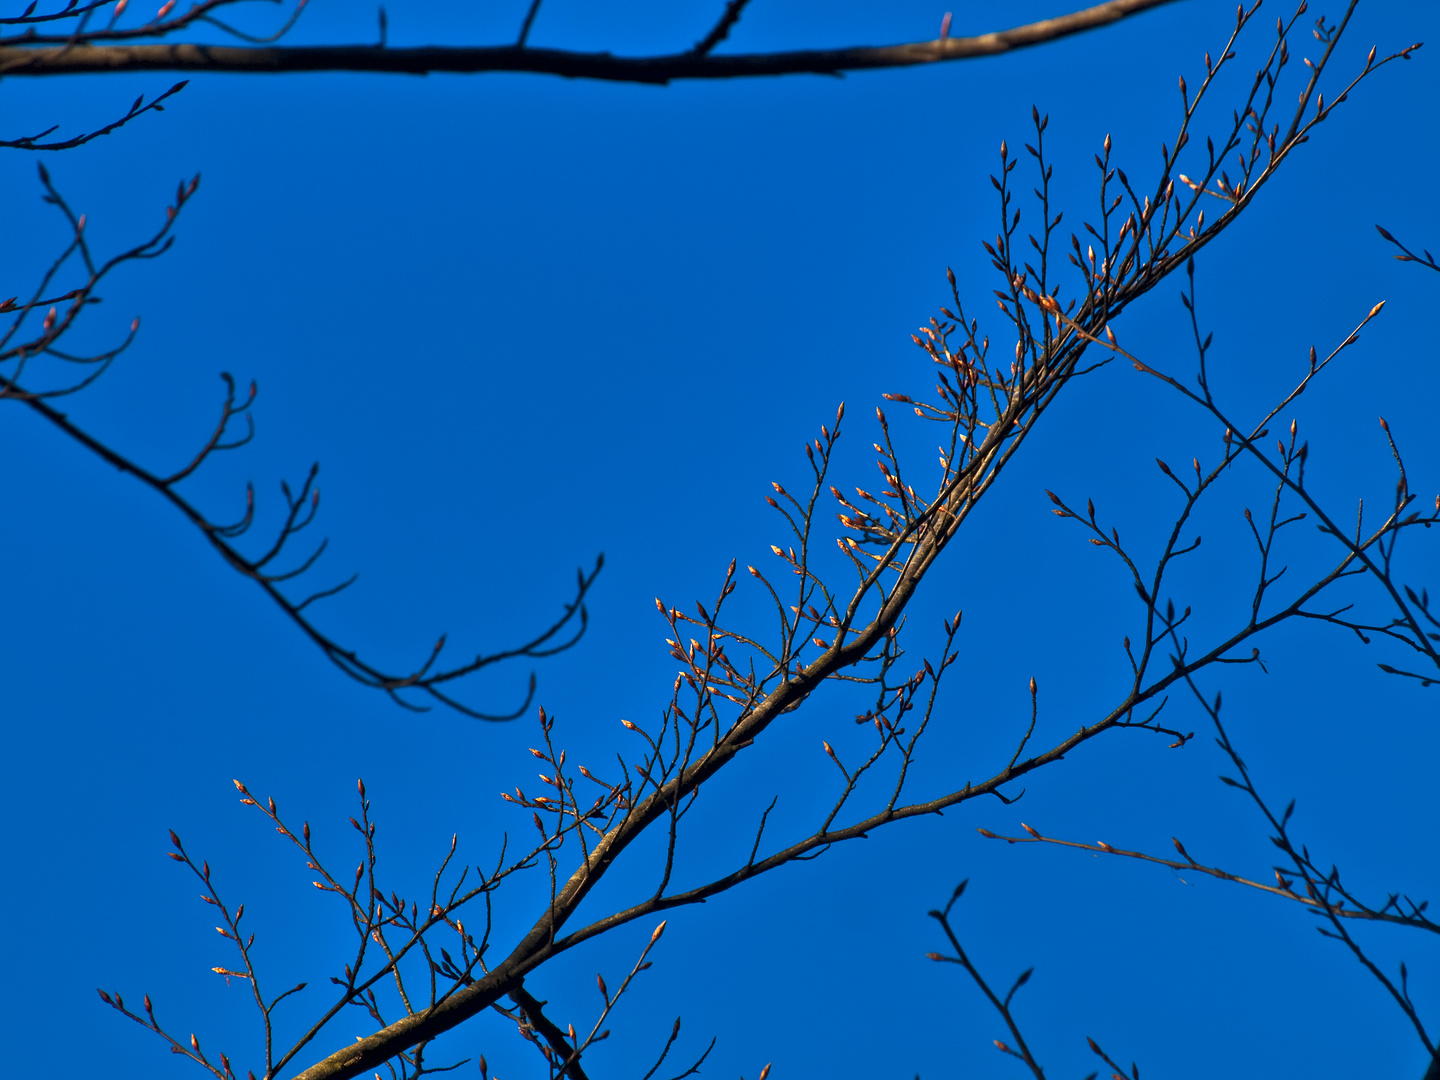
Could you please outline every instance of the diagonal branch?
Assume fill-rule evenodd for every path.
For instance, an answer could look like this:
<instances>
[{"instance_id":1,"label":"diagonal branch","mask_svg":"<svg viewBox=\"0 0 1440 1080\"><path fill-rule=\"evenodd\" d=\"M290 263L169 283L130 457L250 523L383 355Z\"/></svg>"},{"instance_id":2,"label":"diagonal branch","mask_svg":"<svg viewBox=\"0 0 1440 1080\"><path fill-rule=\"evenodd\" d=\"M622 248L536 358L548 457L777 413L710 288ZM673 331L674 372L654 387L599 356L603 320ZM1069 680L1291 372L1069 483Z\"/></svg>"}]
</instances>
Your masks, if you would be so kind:
<instances>
[{"instance_id":1,"label":"diagonal branch","mask_svg":"<svg viewBox=\"0 0 1440 1080\"><path fill-rule=\"evenodd\" d=\"M809 858L904 819L930 815L991 794L1009 803L1021 795L1012 785L1111 729L1136 728L1190 738L1154 723L1168 692L1213 664L1256 662L1238 655L1240 647L1285 620L1306 617L1316 596L1358 571L1356 550L1343 551L1338 564L1267 617L1247 606L1238 629L1206 651L1179 638L1187 619L1159 594L1163 568L1196 545L1180 546L1179 535L1201 490L1211 484L1195 461L1196 489L1181 483L1187 499L1149 588L1135 575L1147 625L1137 657L1125 640L1134 678L1113 711L1021 761L1018 754L986 780L900 803L914 744L929 721L935 694L903 743L902 716L951 664L955 622L947 622L945 657L906 680L894 669L907 607L929 570L1071 379L1097 366L1085 360L1090 345L1115 346L1110 322L1243 213L1265 182L1335 106L1302 96L1295 138L1256 146L1234 186L1213 161L1196 188L1223 182L1235 194L1231 209L1207 225L1175 169L1192 117L1216 73L1235 55L1227 45L1201 89L1185 98L1184 125L1153 192L1142 201L1111 162L1111 139L1099 156L1103 215L1086 227L1100 248L1099 256L1070 238L1085 291L1065 298L1047 275L1052 214L1048 185L1035 191L1047 224L1036 270L1016 250L1011 157L1002 143L1000 177L1001 231L986 248L1005 282L999 308L1017 333L1014 356L988 357L990 340L966 314L952 273L955 313L946 308L914 340L936 362L942 405L923 405L904 395L885 395L951 428L934 489L907 484L884 411L877 409L879 464L886 489L842 499L839 568L856 572L859 583L836 590L822 581L813 525L844 411L806 449L815 483L810 497L793 497L778 483L771 501L795 532L795 546L770 550L799 583L791 605L757 568L747 567L777 607L780 635L766 647L719 622L719 606L736 586L733 561L713 610L697 603L698 619L655 601L675 637L666 642L681 666L655 737L627 719L621 723L645 742L639 760L619 757L622 775L614 785L577 766L580 775L601 789L593 802L578 796L549 733L554 720L539 714L545 744L530 751L554 773L539 775L547 794L528 798L519 787L504 800L529 809L541 842L509 869L498 871L442 906L432 897L426 919L394 896L385 903L412 941L387 952L367 977L347 965L340 1001L279 1062L286 1067L358 995L417 952L454 986L387 1025L370 995L363 1002L380 1027L294 1075L291 1080L340 1080L368 1073L489 1008L560 953L642 917L704 901L762 873ZM764 816L748 861L727 875L669 892L680 820L714 778L834 677L878 685L876 706L856 720L875 727L880 747L868 761L845 771L845 791L819 829L758 860ZM655 835L664 866L660 887L646 900L577 926L586 900L648 830ZM478 961L490 941L491 895L503 875L534 868L549 878L545 905L503 958ZM436 965L423 934L442 920L465 935L453 913L484 895L486 934L455 962ZM860 776L888 747L899 774L888 800L867 816L836 818ZM1256 130L1268 130L1269 102L1253 88L1224 143L1227 156L1253 114ZM1287 29L1282 20L1279 44L1253 86L1260 89L1280 78ZM569 877L560 876L556 853L572 833L579 842ZM1034 110L1037 168L1049 179L1040 136L1047 122ZM1356 540L1363 553L1401 526L1392 518L1372 538ZM1174 645L1169 668L1151 672L1158 645ZM1135 570L1114 528L1104 543ZM363 863L344 895L355 910ZM1134 211L1116 216L1124 202L1113 177L1131 194ZM716 709L716 698L739 706L733 719ZM1231 43L1255 13L1240 11ZM1286 472L1301 459L1293 445L1285 452ZM680 695L688 684L696 705L682 710ZM356 922L369 939L369 907ZM1228 446L1220 476L1241 448ZM686 645L682 621L699 631ZM1357 82L1379 68L1372 56ZM1262 564L1262 589L1274 584Z\"/></svg>"},{"instance_id":2,"label":"diagonal branch","mask_svg":"<svg viewBox=\"0 0 1440 1080\"><path fill-rule=\"evenodd\" d=\"M501 713L482 712L459 701L442 686L503 661L520 658L540 659L575 645L588 623L584 600L603 565L603 555L590 572L578 571L576 594L551 625L520 646L489 654L480 654L456 666L431 672L447 640L442 636L422 666L410 672L387 671L368 662L317 627L302 611L312 600L335 593L345 586L332 587L299 601L291 600L278 586L295 572L283 575L266 574L260 561L245 556L231 543L229 530L216 524L177 491L170 480L153 473L81 430L64 414L35 395L24 394L12 380L0 384L65 433L111 465L132 476L162 496L202 533L229 566L255 582L281 609L289 620L344 673L362 684L380 689L409 709L424 711L400 697L402 691L416 692L477 720L502 721L516 718L527 710L535 693L535 675L531 674L525 698L518 708ZM298 529L288 522L276 542L283 545ZM558 639L558 634L571 628L578 618L578 627L568 638ZM291 506L298 511L306 501L302 497ZM312 470L306 487L310 489L316 471Z\"/></svg>"},{"instance_id":3,"label":"diagonal branch","mask_svg":"<svg viewBox=\"0 0 1440 1080\"><path fill-rule=\"evenodd\" d=\"M122 450L99 439L51 403L51 399L79 392L92 384L135 339L140 323L135 319L120 344L93 355L78 355L57 347L89 306L101 301L95 292L113 270L133 261L158 257L171 246L176 219L198 190L199 177L180 183L164 222L149 239L102 262L96 258L87 239L85 215L75 215L42 165L38 170L47 202L57 207L71 228L71 240L43 276L30 299L21 305L15 296L0 303L0 315L14 315L8 329L0 328L0 399L26 406L94 455L159 494L196 528L230 567L256 583L313 644L352 680L381 690L405 708L421 712L427 707L408 698L426 698L477 719L498 721L516 718L528 709L536 688L532 672L524 700L512 712L484 713L457 700L453 685L484 668L515 659L541 659L565 651L577 643L589 624L585 600L604 562L601 556L591 571L577 570L574 596L548 625L516 647L440 664L447 639L442 635L420 666L407 670L388 670L370 662L317 627L305 610L311 603L347 588L352 579L295 600L281 587L310 570L326 548L324 540L294 568L279 571L270 566L314 520L319 507L318 466L312 466L298 493L281 483L288 510L268 550L256 556L246 555L236 543L255 523L254 487L247 485L245 512L239 521L227 524L216 521L177 488L216 454L244 446L255 433L248 412L257 392L252 383L248 398L237 404L234 378L222 373L227 390L219 419L201 449L177 472L160 472L145 467ZM26 372L43 357L91 368L87 375L57 388L34 388ZM56 296L55 277L74 260L83 265L83 284ZM229 424L243 415L248 432L232 437ZM40 317L40 327L35 335L34 317Z\"/></svg>"},{"instance_id":4,"label":"diagonal branch","mask_svg":"<svg viewBox=\"0 0 1440 1080\"><path fill-rule=\"evenodd\" d=\"M59 151L78 147L115 131L139 116L151 111L164 111L163 101L182 90L189 80L183 80L145 104L143 95L137 98L126 113L118 119L76 136L47 142L39 141L56 131L58 124L35 135L0 141L0 148L18 149L36 151Z\"/></svg>"},{"instance_id":5,"label":"diagonal branch","mask_svg":"<svg viewBox=\"0 0 1440 1080\"><path fill-rule=\"evenodd\" d=\"M541 1011L546 1003L538 1000L523 988L523 984L518 984L509 990L509 996L521 1009L526 1019L548 1042L557 1056L558 1060L563 1063L562 1074L573 1080L589 1080L581 1066L576 1049L567 1039L566 1034Z\"/></svg>"},{"instance_id":6,"label":"diagonal branch","mask_svg":"<svg viewBox=\"0 0 1440 1080\"><path fill-rule=\"evenodd\" d=\"M993 1040L994 1045L1003 1053L1021 1061L1037 1080L1044 1080L1044 1070L1035 1059L1011 1010L1010 1004L1016 992L1029 980L1035 968L1028 969L1017 978L1011 989L1002 1000L985 979L964 950L950 922L950 912L956 902L963 894L968 883L968 878L955 889L949 902L943 910L932 910L928 914L938 921L956 954L953 958L933 951L925 955L933 961L955 963L962 966L1003 1019L1018 1047L1013 1049L1001 1040Z\"/></svg>"},{"instance_id":7,"label":"diagonal branch","mask_svg":"<svg viewBox=\"0 0 1440 1080\"><path fill-rule=\"evenodd\" d=\"M728 0L720 18L708 33L694 47L693 52L698 55L708 55L727 38L734 25L738 22L749 0Z\"/></svg>"},{"instance_id":8,"label":"diagonal branch","mask_svg":"<svg viewBox=\"0 0 1440 1080\"><path fill-rule=\"evenodd\" d=\"M532 0L521 28L516 44L516 48L524 48L535 19L543 0Z\"/></svg>"}]
</instances>

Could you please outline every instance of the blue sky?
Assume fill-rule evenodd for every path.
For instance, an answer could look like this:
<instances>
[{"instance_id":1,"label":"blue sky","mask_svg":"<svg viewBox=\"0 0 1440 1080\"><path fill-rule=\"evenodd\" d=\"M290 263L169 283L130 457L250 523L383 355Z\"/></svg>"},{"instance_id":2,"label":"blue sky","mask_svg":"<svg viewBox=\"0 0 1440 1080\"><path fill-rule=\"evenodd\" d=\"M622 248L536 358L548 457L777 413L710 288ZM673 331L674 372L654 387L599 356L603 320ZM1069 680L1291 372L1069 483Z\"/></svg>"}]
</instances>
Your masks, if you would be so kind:
<instances>
[{"instance_id":1,"label":"blue sky","mask_svg":"<svg viewBox=\"0 0 1440 1080\"><path fill-rule=\"evenodd\" d=\"M121 273L90 318L95 341L142 315L139 342L104 380L66 406L76 421L156 468L185 460L213 422L223 370L259 383L256 442L198 475L189 491L224 519L251 478L273 522L279 485L320 460L326 552L316 583L361 576L317 618L333 634L397 668L417 662L442 631L460 654L504 647L551 618L581 566L606 553L583 643L539 667L539 696L576 761L606 761L626 745L619 719L654 720L675 676L653 600L710 603L730 558L760 566L783 526L763 504L772 480L799 485L804 441L848 402L846 483L868 483L872 407L884 392L925 393L930 372L908 334L948 300L947 265L982 319L995 281L979 242L995 234L997 147L1029 140L1032 103L1051 116L1046 139L1068 225L1095 206L1093 154L1108 132L1128 173L1149 178L1179 119L1178 74L1194 82L1231 27L1231 5L1188 0L1105 30L1001 58L902 71L648 88L522 76L200 76L163 113L47 163L100 250L133 242L159 221L177 178L204 173L171 254ZM261 818L236 802L231 777L308 821L338 866L356 858L347 819L364 776L392 887L417 892L456 834L470 863L492 861L502 831L530 828L497 794L533 775L534 717L494 726L440 711L417 716L344 679L165 504L16 406L0 422L10 574L5 596L4 914L12 932L3 991L14 1075L199 1076L95 998L94 987L153 996L161 1018L251 1068L257 1059L249 1002L209 970L230 960L192 883L166 856L168 827L214 867L225 896L245 902L273 988L309 978L313 995L342 961L345 924ZM1018 804L974 803L793 867L674 917L590 1075L642 1075L680 1013L682 1057L718 1039L704 1075L925 1077L1022 1075L991 1043L1003 1026L958 969L924 960L944 942L926 913L969 877L956 922L977 963L1000 985L1034 965L1018 1014L1050 1076L1083 1076L1094 1067L1085 1036L1152 1075L1421 1075L1422 1047L1383 990L1297 906L1219 883L1073 851L986 842L975 829L1041 831L1165 854L1174 835L1199 859L1263 879L1275 856L1255 811L1214 778L1226 767L1193 703L1175 698L1172 722L1202 735L1181 752L1139 733L1113 732L1033 777ZM1384 298L1386 313L1294 411L1312 444L1312 480L1337 509L1393 497L1380 416L1394 429L1423 502L1440 484L1430 318L1440 277L1393 261L1372 225L1428 247L1440 242L1433 178L1434 59L1424 50L1367 82L1197 266L1203 319L1215 332L1217 377L1239 413L1255 414ZM1136 632L1138 604L1115 564L1051 514L1044 488L1096 507L1142 553L1168 529L1173 492L1152 462L1218 454L1216 432L1159 383L1113 364L1072 385L942 561L913 610L912 657L935 654L940 618L963 608L962 659L939 711L917 791L946 791L1003 766L1029 717L1029 677L1042 686L1037 740L1054 741L1105 713L1126 684L1121 635ZM1400 656L1309 625L1261 642L1268 665L1210 676L1246 760L1278 804L1297 797L1296 833L1367 896L1437 894L1436 693L1377 671ZM837 788L819 740L859 747L846 702L809 706L707 797L681 872L726 869L775 794L777 838L812 825ZM910 0L874 5L757 0L725 47L745 51L931 38L944 10ZM631 53L674 50L698 39L720 6L549 1L531 43ZM1209 632L1244 610L1255 566L1239 512L1267 496L1241 475L1204 522L1205 546L1174 592ZM5 82L7 128L81 127L171 83L165 75ZM565 956L529 984L562 1022L593 1020L595 971L617 984L651 930L640 923ZM33 157L0 160L11 293L23 292L65 234L40 197ZM526 5L426 2L390 10L391 44L507 41ZM1123 315L1122 342L1157 367L1194 369L1175 280ZM1432 6L1362 3L1336 70L1437 35ZM1440 1018L1440 984L1432 942L1384 927L1362 936L1387 972L1405 958L1421 1014ZM490 1016L448 1037L453 1057L483 1054L504 1080L534 1074L539 1062L502 1019ZM294 42L370 40L374 12L314 3ZM955 15L957 36L1060 13L1062 4L976 4ZM473 680L468 700L500 710L523 698L527 669L514 666ZM1400 578L1440 587L1434 546L1412 539ZM529 927L537 894L522 885L497 913L501 936ZM1329 554L1313 530L1292 539L1296 575ZM614 896L655 880L640 851ZM1261 25L1239 58L1246 71L1269 32Z\"/></svg>"}]
</instances>

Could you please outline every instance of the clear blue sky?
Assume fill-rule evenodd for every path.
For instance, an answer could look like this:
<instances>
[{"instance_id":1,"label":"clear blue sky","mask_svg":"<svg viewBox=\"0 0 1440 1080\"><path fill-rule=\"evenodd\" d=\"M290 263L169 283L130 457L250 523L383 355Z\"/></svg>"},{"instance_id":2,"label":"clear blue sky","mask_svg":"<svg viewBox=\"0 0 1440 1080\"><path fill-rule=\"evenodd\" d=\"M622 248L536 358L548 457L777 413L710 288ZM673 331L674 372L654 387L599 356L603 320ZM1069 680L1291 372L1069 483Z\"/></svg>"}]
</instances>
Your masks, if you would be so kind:
<instances>
[{"instance_id":1,"label":"clear blue sky","mask_svg":"<svg viewBox=\"0 0 1440 1080\"><path fill-rule=\"evenodd\" d=\"M1094 210L1092 155L1108 131L1120 164L1147 184L1178 121L1177 74L1194 84L1231 27L1233 4L1188 0L1109 29L997 59L902 71L650 88L521 76L198 77L165 113L47 162L101 251L132 242L158 221L179 177L205 176L170 255L121 273L90 318L95 341L143 315L140 340L102 383L67 405L78 422L156 468L187 460L218 408L219 371L260 382L256 442L193 480L192 494L221 519L237 513L249 478L273 522L280 481L322 461L323 582L362 575L317 621L395 668L416 662L443 630L459 653L503 647L551 617L580 565L606 554L584 643L539 668L540 694L574 760L604 762L625 744L618 720L656 718L675 674L653 600L710 602L730 558L759 565L782 533L763 496L806 475L801 443L850 403L848 484L869 482L870 409L882 392L925 392L930 376L908 334L947 300L947 264L982 318L995 283L979 242L994 235L997 148L1027 142L1032 103L1051 116L1046 136L1068 225ZM369 786L391 886L418 893L457 831L465 859L492 862L501 831L531 828L497 793L533 776L534 720L491 726L442 712L415 716L343 678L165 504L14 405L0 423L6 551L3 784L8 1075L158 1079L200 1074L97 1000L94 987L153 997L162 1020L255 1067L249 998L208 970L232 961L187 873L165 858L168 827L214 867L224 895L244 902L272 988L309 978L315 999L344 956L345 924L289 849L235 798L232 776L310 824L338 866L351 864L355 777ZM1172 722L1202 735L1182 752L1144 735L1114 732L1032 778L1020 803L970 803L942 818L897 828L675 915L590 1074L640 1076L681 1013L681 1057L719 1038L704 1075L925 1077L1021 1075L990 1043L1004 1028L959 970L923 959L944 942L926 913L970 877L957 922L978 963L1000 984L1034 965L1018 1014L1050 1076L1083 1076L1095 1067L1085 1036L1150 1076L1413 1076L1425 1070L1419 1041L1379 987L1294 904L1159 868L979 838L1020 827L1164 853L1175 834L1197 858L1262 878L1275 858L1254 810L1214 779L1225 765L1193 703L1175 698ZM1250 415L1385 298L1387 313L1295 412L1312 443L1311 477L1337 508L1393 497L1381 413L1400 438L1422 500L1440 487L1432 317L1440 276L1394 262L1372 226L1436 247L1435 60L1428 48L1364 85L1198 267L1224 392ZM916 792L948 790L1003 766L1028 717L1028 678L1042 686L1038 740L1053 741L1106 713L1126 682L1121 636L1136 629L1139 606L1113 563L1050 513L1044 488L1096 505L1141 552L1152 550L1174 500L1152 461L1218 453L1214 433L1160 384L1115 364L1072 386L951 550L915 609L912 659L936 651L939 617L963 607L962 661L943 701ZM1277 803L1298 796L1296 834L1367 896L1440 894L1435 787L1440 694L1378 673L1399 655L1312 625L1263 642L1270 674L1246 667L1212 677L1243 753ZM777 730L739 777L714 786L681 873L724 870L774 794L777 838L813 826L837 786L819 740L859 747L846 707L817 703ZM934 37L943 6L755 0L726 48L761 50ZM630 53L672 51L699 38L721 4L546 2L531 42ZM1242 612L1255 567L1240 515L1264 490L1240 477L1201 526L1207 544L1174 595L1212 629ZM162 75L3 83L6 135L103 119L172 80ZM9 294L25 292L64 231L40 199L33 157L0 158ZM569 954L529 984L561 1022L593 1020L596 970L615 985L649 934L645 923ZM494 42L514 36L524 3L391 5L392 44ZM1123 316L1122 340L1160 367L1193 370L1175 280ZM1440 31L1434 5L1364 3L1337 72ZM1417 1005L1440 1031L1440 954L1418 932L1364 933L1386 971L1407 959ZM449 1036L454 1057L483 1054L504 1080L537 1074L534 1053L496 1016ZM373 11L316 2L293 42L371 40ZM951 32L979 32L1065 11L1054 1L964 6ZM469 699L503 709L524 695L525 668L475 679ZM1434 542L1412 542L1401 579L1440 588ZM534 896L522 889L497 914L502 938L534 920ZM1297 575L1325 552L1313 530L1293 539ZM640 858L613 895L655 880ZM1260 25L1240 56L1246 71L1270 33ZM370 1030L359 1014L320 1048Z\"/></svg>"}]
</instances>

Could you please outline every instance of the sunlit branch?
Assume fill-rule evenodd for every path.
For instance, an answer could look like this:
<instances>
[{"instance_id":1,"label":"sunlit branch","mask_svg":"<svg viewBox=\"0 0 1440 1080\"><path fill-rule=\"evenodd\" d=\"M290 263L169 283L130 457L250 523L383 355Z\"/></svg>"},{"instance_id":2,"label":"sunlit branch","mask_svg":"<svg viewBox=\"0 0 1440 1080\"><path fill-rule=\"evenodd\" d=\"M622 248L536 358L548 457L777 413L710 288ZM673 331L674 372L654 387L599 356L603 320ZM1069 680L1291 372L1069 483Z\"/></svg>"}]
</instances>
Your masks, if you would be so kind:
<instances>
[{"instance_id":1,"label":"sunlit branch","mask_svg":"<svg viewBox=\"0 0 1440 1080\"><path fill-rule=\"evenodd\" d=\"M1060 241L1044 137L1048 118L1033 112L1035 193L1045 220L1034 236L1019 234L1017 156L1002 144L998 174L1000 228L986 248L995 270L1000 320L996 344L967 313L953 272L950 304L916 334L936 395L885 394L926 424L941 423L939 468L928 475L903 458L898 409L876 409L873 445L882 487L840 489L838 446L845 407L805 445L802 486L775 483L769 500L783 537L749 573L758 584L762 631L736 619L730 597L744 579L732 560L713 599L685 610L656 599L675 673L662 687L657 717L627 720L615 763L592 769L568 760L551 715L540 710L540 792L506 791L501 799L528 818L518 859L503 842L492 871L450 871L454 842L421 903L383 892L377 884L367 805L355 826L367 839L354 880L324 871L309 842L282 828L342 903L356 935L355 951L316 1021L274 1064L283 1070L323 1034L343 1046L298 1074L297 1080L348 1079L389 1065L402 1076L430 1041L487 1010L502 1010L543 1053L552 1075L574 1074L587 1039L550 1021L525 986L551 959L629 923L707 900L768 872L815 857L900 821L937 814L986 796L1011 804L1026 793L1017 784L1110 731L1143 730L1183 748L1193 738L1162 714L1171 693L1217 665L1260 663L1261 636L1293 620L1323 618L1360 633L1363 621L1326 608L1333 587L1362 573L1361 554L1387 567L1403 506L1308 579L1280 578L1277 536L1297 518L1280 507L1291 482L1303 487L1304 451L1294 437L1281 448L1271 512L1247 519L1259 553L1255 594L1201 640L1189 612L1165 596L1171 568L1200 544L1187 538L1198 507L1252 452L1231 438L1218 465L1162 470L1181 491L1180 508L1152 569L1090 505L1050 496L1061 517L1075 520L1089 542L1114 556L1141 605L1142 630L1123 644L1131 669L1108 699L1073 719L1042 716L1036 680L1007 745L962 785L958 767L936 788L915 792L917 742L945 709L938 685L971 657L958 617L948 619L938 661L906 665L909 606L938 560L1070 382L1119 350L1113 320L1237 219L1258 191L1359 81L1408 51L1374 62L1327 104L1316 82L1345 23L1315 30L1326 46L1292 116L1270 116L1288 54L1285 40L1302 13L1279 23L1276 43L1221 138L1190 180L1177 173L1198 108L1236 54L1231 46L1252 19L1246 9L1194 95L1181 83L1182 126L1153 189L1136 188L1115 163L1111 138L1098 155L1100 214L1070 238L1073 290L1052 267ZM775 841L765 832L775 804L766 790L748 859L694 869L686 816L724 771L771 747L766 731L805 706L829 724L815 695L834 681L865 688L853 740L816 730L810 752L830 758L832 793L797 832ZM537 871L530 927L491 956L492 897L511 875ZM1002 997L971 971L1009 1026L1014 1055L1040 1076L1009 1007L1016 989ZM623 900L596 889L622 859L644 885ZM359 1004L375 1025L354 1042L331 1022ZM296 529L308 522L305 488L287 503ZM1246 159L1231 178L1219 162L1247 142ZM838 502L838 536L822 527L829 495ZM527 48L496 51L543 64L547 51ZM728 34L742 5L731 3L716 28ZM696 48L685 63L734 62ZM1204 203L1217 197L1227 208L1207 223ZM432 678L429 662L397 691ZM614 999L599 979L607 1016ZM415 971L430 982L427 1006Z\"/></svg>"}]
</instances>

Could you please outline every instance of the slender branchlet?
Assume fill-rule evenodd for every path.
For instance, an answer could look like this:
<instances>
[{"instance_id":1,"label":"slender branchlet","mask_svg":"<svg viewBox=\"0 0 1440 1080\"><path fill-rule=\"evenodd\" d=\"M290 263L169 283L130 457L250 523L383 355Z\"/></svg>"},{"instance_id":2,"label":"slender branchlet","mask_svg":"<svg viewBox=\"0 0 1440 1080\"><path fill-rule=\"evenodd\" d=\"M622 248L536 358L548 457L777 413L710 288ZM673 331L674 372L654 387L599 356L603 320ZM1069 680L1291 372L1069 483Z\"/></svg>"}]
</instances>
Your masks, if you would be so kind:
<instances>
[{"instance_id":1,"label":"slender branchlet","mask_svg":"<svg viewBox=\"0 0 1440 1080\"><path fill-rule=\"evenodd\" d=\"M1323 81L1354 4L1337 24L1316 24L1323 55L1307 62L1294 111L1283 114L1290 38L1304 15L1303 3L1263 49L1261 66L1203 157L1190 139L1259 7L1244 8L1197 88L1180 83L1181 123L1151 182L1132 184L1108 135L1096 157L1099 212L1068 238L1068 272L1045 140L1048 118L1035 108L1026 160L1002 143L995 177L1000 227L985 248L997 277L998 322L988 332L967 309L953 271L947 304L913 336L932 391L886 392L869 429L879 481L846 479L838 448L856 423L844 406L805 443L801 477L766 496L782 535L742 575L733 559L708 600L690 607L655 599L675 673L660 689L655 717L621 721L615 765L572 760L554 716L538 709L539 737L526 760L540 763L539 789L505 791L506 812L521 813L519 854L508 832L487 869L453 869L453 844L421 904L381 887L370 809L362 786L357 829L363 853L354 875L326 871L305 828L297 837L270 803L240 794L298 848L321 890L336 896L355 937L312 1021L266 1062L266 1080L309 1056L297 1080L339 1080L388 1067L400 1078L435 1070L423 1060L433 1040L481 1013L503 1013L543 1059L551 1077L583 1078L627 987L648 966L659 928L615 994L598 978L603 1007L590 1028L561 1022L563 1004L537 996L546 964L563 953L637 921L644 927L767 873L902 822L990 796L1009 804L1025 795L1017 783L1110 731L1141 729L1183 749L1194 735L1161 718L1172 690L1187 691L1218 664L1260 664L1259 639L1283 622L1319 618L1349 631L1415 644L1429 597L1386 587L1397 533L1432 521L1413 516L1407 486L1382 524L1352 535L1325 517L1304 483L1307 450L1294 426L1275 452L1262 444L1274 415L1242 436L1211 393L1203 362L1197 390L1161 375L1224 425L1223 452L1210 466L1158 467L1177 486L1175 523L1153 562L1130 546L1096 508L1050 494L1055 512L1121 564L1140 605L1135 641L1125 638L1129 675L1081 725L1057 730L1033 677L1013 723L1014 741L993 759L973 762L973 777L917 792L920 738L947 715L942 693L974 653L958 614L947 620L935 659L908 659L912 603L933 568L1067 385L1120 355L1159 375L1121 348L1113 324L1120 315L1230 226L1360 82L1414 49L1375 59L1329 94ZM834 796L791 835L775 838L766 801L745 861L711 866L685 858L690 816L722 771L734 778L769 747L768 729L817 717L812 753L825 755ZM1270 507L1245 519L1258 551L1255 596L1192 641L1191 611L1170 599L1172 569L1200 544L1194 516L1244 461L1269 471L1276 489ZM1301 512L1323 522L1341 546L1334 567L1305 582L1282 575L1277 546ZM998 1046L1043 1077L1011 1007L1028 971L1002 997L969 961L948 918L960 889L938 918L959 963L1000 1013L1010 1036ZM491 901L516 873L534 870L549 879L528 930L499 943ZM1364 576L1379 583L1382 602L1399 606L1398 623L1367 621L1323 605L1336 583ZM618 864L648 883L626 907L581 907ZM925 468L906 458L900 423L938 424L938 463ZM733 2L685 63L709 64L746 5ZM1286 879L1313 883L1312 909L1328 913L1342 895L1305 862ZM1022 235L1017 170L1032 169L1040 226ZM738 614L730 598L745 583L764 605L763 619ZM353 1042L331 1022L364 1011L374 1028ZM840 725L830 704L864 694L861 709ZM428 666L404 686L440 694ZM531 4L517 50L537 56L527 37L540 7ZM311 1047L323 1034L340 1048L320 1058ZM680 1038L678 1019L651 1075ZM1337 935L1354 918L1334 914ZM1306 382L1327 366L1312 359Z\"/></svg>"}]
</instances>

